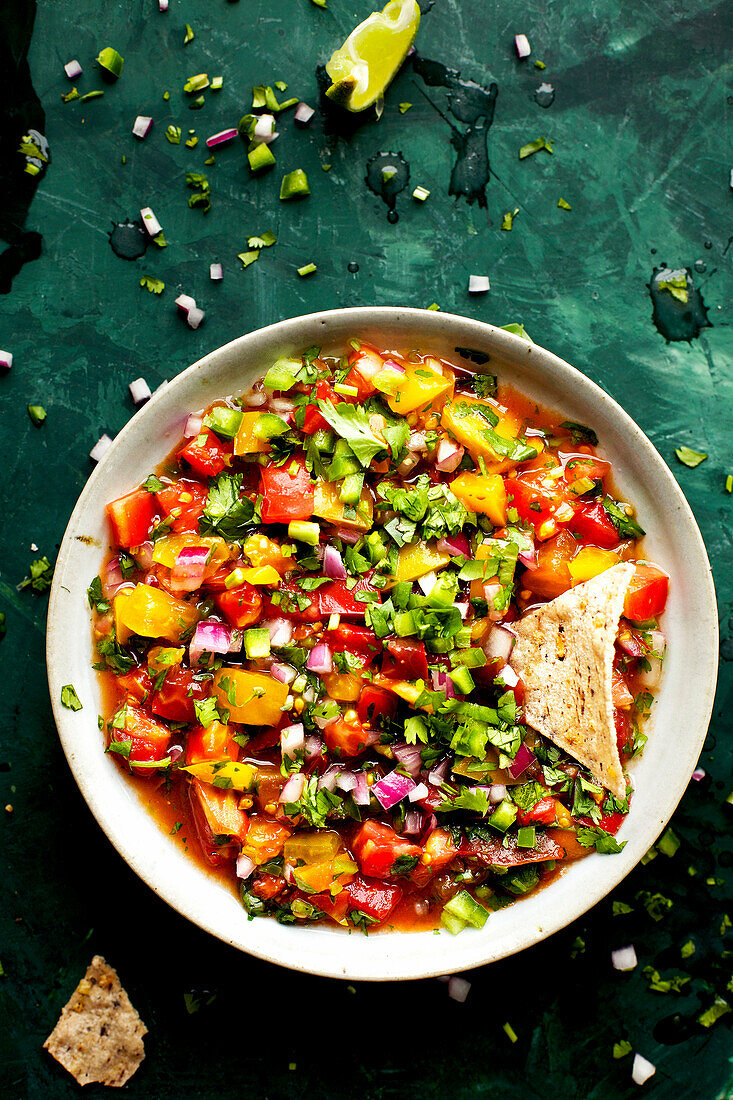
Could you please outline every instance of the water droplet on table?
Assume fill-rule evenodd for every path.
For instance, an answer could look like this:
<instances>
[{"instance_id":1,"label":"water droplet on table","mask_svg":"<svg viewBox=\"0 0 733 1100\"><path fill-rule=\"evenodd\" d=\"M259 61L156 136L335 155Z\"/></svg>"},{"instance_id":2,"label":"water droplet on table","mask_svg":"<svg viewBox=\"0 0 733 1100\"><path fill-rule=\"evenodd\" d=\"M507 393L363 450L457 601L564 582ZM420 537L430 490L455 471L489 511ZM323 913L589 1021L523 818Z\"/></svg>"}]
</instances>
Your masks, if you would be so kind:
<instances>
[{"instance_id":1,"label":"water droplet on table","mask_svg":"<svg viewBox=\"0 0 733 1100\"><path fill-rule=\"evenodd\" d=\"M543 83L536 89L534 97L539 106L543 108L549 108L555 100L555 91L553 86L548 83Z\"/></svg>"}]
</instances>

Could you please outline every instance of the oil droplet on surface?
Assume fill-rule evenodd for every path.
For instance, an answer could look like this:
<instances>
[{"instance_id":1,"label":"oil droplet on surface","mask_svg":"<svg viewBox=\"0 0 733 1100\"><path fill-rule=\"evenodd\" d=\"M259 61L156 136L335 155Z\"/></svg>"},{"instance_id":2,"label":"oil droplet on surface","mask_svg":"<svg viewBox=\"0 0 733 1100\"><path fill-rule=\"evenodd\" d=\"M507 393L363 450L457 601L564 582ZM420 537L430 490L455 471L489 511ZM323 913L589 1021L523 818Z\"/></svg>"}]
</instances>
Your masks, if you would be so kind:
<instances>
[{"instance_id":1,"label":"oil droplet on surface","mask_svg":"<svg viewBox=\"0 0 733 1100\"><path fill-rule=\"evenodd\" d=\"M543 83L536 89L534 97L539 106L543 108L549 108L554 101L555 97L554 87L548 83Z\"/></svg>"},{"instance_id":2,"label":"oil droplet on surface","mask_svg":"<svg viewBox=\"0 0 733 1100\"><path fill-rule=\"evenodd\" d=\"M712 242L709 238L704 241L704 248L708 250L712 248Z\"/></svg>"},{"instance_id":3,"label":"oil droplet on surface","mask_svg":"<svg viewBox=\"0 0 733 1100\"><path fill-rule=\"evenodd\" d=\"M703 329L712 325L707 316L707 310L699 290L694 285L690 270L685 268L671 270L667 265L654 269L648 287L652 301L653 309L652 320L657 329L667 342L691 341L699 336ZM665 288L664 284L679 279L684 275L686 285L677 289L685 292L686 300L682 300Z\"/></svg>"},{"instance_id":4,"label":"oil droplet on surface","mask_svg":"<svg viewBox=\"0 0 733 1100\"><path fill-rule=\"evenodd\" d=\"M397 222L399 217L395 208L397 195L407 186L410 178L410 171L409 166L401 153L388 151L378 153L367 161L365 181L372 192L380 197L388 208L387 220L393 224Z\"/></svg>"},{"instance_id":5,"label":"oil droplet on surface","mask_svg":"<svg viewBox=\"0 0 733 1100\"><path fill-rule=\"evenodd\" d=\"M706 273L707 266L704 260L699 259L694 262L693 266L696 272L701 273Z\"/></svg>"},{"instance_id":6,"label":"oil droplet on surface","mask_svg":"<svg viewBox=\"0 0 733 1100\"><path fill-rule=\"evenodd\" d=\"M127 220L119 223L113 223L113 227L109 234L109 240L113 251L118 257L128 260L134 260L145 254L149 237L140 223Z\"/></svg>"},{"instance_id":7,"label":"oil droplet on surface","mask_svg":"<svg viewBox=\"0 0 733 1100\"><path fill-rule=\"evenodd\" d=\"M359 270L359 265L356 261L352 261L347 264L347 270L351 273L357 273Z\"/></svg>"}]
</instances>

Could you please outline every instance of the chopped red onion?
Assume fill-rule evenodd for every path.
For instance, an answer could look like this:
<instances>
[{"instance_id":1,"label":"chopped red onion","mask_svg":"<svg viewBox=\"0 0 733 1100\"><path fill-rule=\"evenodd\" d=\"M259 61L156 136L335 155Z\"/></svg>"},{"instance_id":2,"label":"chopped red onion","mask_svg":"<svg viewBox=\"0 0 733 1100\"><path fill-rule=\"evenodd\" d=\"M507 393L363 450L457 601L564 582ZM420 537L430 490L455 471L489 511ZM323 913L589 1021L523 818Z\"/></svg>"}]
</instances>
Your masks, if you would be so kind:
<instances>
[{"instance_id":1,"label":"chopped red onion","mask_svg":"<svg viewBox=\"0 0 733 1100\"><path fill-rule=\"evenodd\" d=\"M331 545L326 545L324 549L323 564L324 575L332 579L346 579L348 574L343 562L340 552Z\"/></svg>"},{"instance_id":2,"label":"chopped red onion","mask_svg":"<svg viewBox=\"0 0 733 1100\"><path fill-rule=\"evenodd\" d=\"M515 45L518 56L521 60L531 55L531 48L527 36L523 34L515 35Z\"/></svg>"},{"instance_id":3,"label":"chopped red onion","mask_svg":"<svg viewBox=\"0 0 733 1100\"><path fill-rule=\"evenodd\" d=\"M294 121L299 124L305 126L310 122L315 112L309 105L301 101L297 107L294 116Z\"/></svg>"},{"instance_id":4,"label":"chopped red onion","mask_svg":"<svg viewBox=\"0 0 733 1100\"><path fill-rule=\"evenodd\" d=\"M337 781L343 770L342 764L331 764L318 780L318 788L327 790L333 792L335 789Z\"/></svg>"},{"instance_id":5,"label":"chopped red onion","mask_svg":"<svg viewBox=\"0 0 733 1100\"><path fill-rule=\"evenodd\" d=\"M271 114L266 113L259 116L256 121L252 136L252 140L257 143L269 144L278 136L275 130L275 117Z\"/></svg>"},{"instance_id":6,"label":"chopped red onion","mask_svg":"<svg viewBox=\"0 0 733 1100\"><path fill-rule=\"evenodd\" d=\"M611 953L612 964L615 970L628 971L632 970L636 967L638 962L636 952L633 944L616 950Z\"/></svg>"},{"instance_id":7,"label":"chopped red onion","mask_svg":"<svg viewBox=\"0 0 733 1100\"><path fill-rule=\"evenodd\" d=\"M266 403L267 399L267 394L263 391L258 392L257 391L246 394L244 398L244 403L249 407L260 407Z\"/></svg>"},{"instance_id":8,"label":"chopped red onion","mask_svg":"<svg viewBox=\"0 0 733 1100\"><path fill-rule=\"evenodd\" d=\"M293 623L289 620L282 617L262 623L262 626L266 626L269 629L271 646L278 648L286 646L291 642L294 628Z\"/></svg>"},{"instance_id":9,"label":"chopped red onion","mask_svg":"<svg viewBox=\"0 0 733 1100\"><path fill-rule=\"evenodd\" d=\"M213 135L206 139L206 144L208 148L212 148L226 144L234 140L238 135L238 130L235 128L229 128Z\"/></svg>"},{"instance_id":10,"label":"chopped red onion","mask_svg":"<svg viewBox=\"0 0 733 1100\"><path fill-rule=\"evenodd\" d=\"M13 360L13 353L5 351L0 351L0 370L8 371L12 368Z\"/></svg>"},{"instance_id":11,"label":"chopped red onion","mask_svg":"<svg viewBox=\"0 0 733 1100\"><path fill-rule=\"evenodd\" d=\"M395 770L383 778L373 786L372 792L386 811L405 798L416 785L410 777L403 775Z\"/></svg>"},{"instance_id":12,"label":"chopped red onion","mask_svg":"<svg viewBox=\"0 0 733 1100\"><path fill-rule=\"evenodd\" d=\"M519 678L516 672L509 664L505 664L498 675L496 680L500 680L507 689L514 689L519 682Z\"/></svg>"},{"instance_id":13,"label":"chopped red onion","mask_svg":"<svg viewBox=\"0 0 733 1100\"><path fill-rule=\"evenodd\" d=\"M367 780L366 773L361 772L357 774L357 783L352 794L353 799L356 805L361 806L369 806L371 799L370 789Z\"/></svg>"},{"instance_id":14,"label":"chopped red onion","mask_svg":"<svg viewBox=\"0 0 733 1100\"><path fill-rule=\"evenodd\" d=\"M337 787L347 793L352 791L356 788L357 782L357 777L353 772L345 771L337 775L336 784Z\"/></svg>"},{"instance_id":15,"label":"chopped red onion","mask_svg":"<svg viewBox=\"0 0 733 1100\"><path fill-rule=\"evenodd\" d=\"M300 752L304 752L305 746L305 738L304 727L302 723L296 723L281 729L280 736L281 751L283 757L295 758L296 754Z\"/></svg>"},{"instance_id":16,"label":"chopped red onion","mask_svg":"<svg viewBox=\"0 0 733 1100\"><path fill-rule=\"evenodd\" d=\"M180 294L175 300L175 304L180 312L187 316L190 310L196 307L196 303L194 298L185 294Z\"/></svg>"},{"instance_id":17,"label":"chopped red onion","mask_svg":"<svg viewBox=\"0 0 733 1100\"><path fill-rule=\"evenodd\" d=\"M139 405L149 400L152 395L149 387L144 378L139 378L132 381L129 385L129 389L131 397L135 405Z\"/></svg>"},{"instance_id":18,"label":"chopped red onion","mask_svg":"<svg viewBox=\"0 0 733 1100\"><path fill-rule=\"evenodd\" d=\"M428 788L424 782L419 782L408 795L408 800L411 802L416 802L420 801L428 796L429 792Z\"/></svg>"},{"instance_id":19,"label":"chopped red onion","mask_svg":"<svg viewBox=\"0 0 733 1100\"><path fill-rule=\"evenodd\" d=\"M82 74L83 70L78 60L74 59L64 65L64 70L69 80L75 80Z\"/></svg>"},{"instance_id":20,"label":"chopped red onion","mask_svg":"<svg viewBox=\"0 0 733 1100\"><path fill-rule=\"evenodd\" d=\"M636 1052L632 1068L632 1080L638 1085L643 1085L656 1071L656 1066L641 1055Z\"/></svg>"},{"instance_id":21,"label":"chopped red onion","mask_svg":"<svg viewBox=\"0 0 733 1100\"><path fill-rule=\"evenodd\" d=\"M162 232L162 228L151 208L141 208L140 213L145 228L151 238L156 236Z\"/></svg>"},{"instance_id":22,"label":"chopped red onion","mask_svg":"<svg viewBox=\"0 0 733 1100\"><path fill-rule=\"evenodd\" d=\"M223 279L223 265L220 263L210 263L210 279L213 281L219 281Z\"/></svg>"},{"instance_id":23,"label":"chopped red onion","mask_svg":"<svg viewBox=\"0 0 733 1100\"><path fill-rule=\"evenodd\" d=\"M508 662L514 645L515 640L514 636L501 626L493 625L483 647L488 660L499 659Z\"/></svg>"},{"instance_id":24,"label":"chopped red onion","mask_svg":"<svg viewBox=\"0 0 733 1100\"><path fill-rule=\"evenodd\" d=\"M203 413L191 413L187 418L184 428L183 433L184 438L193 438L200 434L203 422Z\"/></svg>"},{"instance_id":25,"label":"chopped red onion","mask_svg":"<svg viewBox=\"0 0 733 1100\"><path fill-rule=\"evenodd\" d=\"M195 306L189 310L186 319L188 324L192 329L196 329L199 327L205 316L205 312L197 307Z\"/></svg>"},{"instance_id":26,"label":"chopped red onion","mask_svg":"<svg viewBox=\"0 0 733 1100\"><path fill-rule=\"evenodd\" d=\"M256 865L254 861L249 856L241 853L236 860L236 876L243 880L248 879L255 869ZM161 5L165 2L166 8L161 7L161 10L167 10L167 0L159 0Z\"/></svg>"},{"instance_id":27,"label":"chopped red onion","mask_svg":"<svg viewBox=\"0 0 733 1100\"><path fill-rule=\"evenodd\" d=\"M536 759L536 757L532 750L523 742L517 751L516 756L507 770L511 776L515 779L519 778Z\"/></svg>"},{"instance_id":28,"label":"chopped red onion","mask_svg":"<svg viewBox=\"0 0 733 1100\"><path fill-rule=\"evenodd\" d=\"M705 770L701 767L697 767L692 774L692 779L698 782L705 778L706 774Z\"/></svg>"},{"instance_id":29,"label":"chopped red onion","mask_svg":"<svg viewBox=\"0 0 733 1100\"><path fill-rule=\"evenodd\" d=\"M103 591L106 599L112 599L117 591L124 583L124 579L122 575L119 563L119 557L116 556L107 563L104 573Z\"/></svg>"},{"instance_id":30,"label":"chopped red onion","mask_svg":"<svg viewBox=\"0 0 733 1100\"><path fill-rule=\"evenodd\" d=\"M306 781L306 776L302 773L295 773L288 778L282 790L279 799L279 803L297 802L300 798L303 792Z\"/></svg>"},{"instance_id":31,"label":"chopped red onion","mask_svg":"<svg viewBox=\"0 0 733 1100\"><path fill-rule=\"evenodd\" d=\"M469 607L469 603L461 601L462 602L454 602L453 607L458 611L461 616L461 620L465 620L468 612Z\"/></svg>"},{"instance_id":32,"label":"chopped red onion","mask_svg":"<svg viewBox=\"0 0 733 1100\"><path fill-rule=\"evenodd\" d=\"M464 448L453 441L443 437L438 445L436 457L436 468L442 472L452 472L456 470L462 460L464 452Z\"/></svg>"},{"instance_id":33,"label":"chopped red onion","mask_svg":"<svg viewBox=\"0 0 733 1100\"><path fill-rule=\"evenodd\" d=\"M153 563L154 545L152 541L145 541L136 548L134 556L140 568L146 571L151 569Z\"/></svg>"},{"instance_id":34,"label":"chopped red onion","mask_svg":"<svg viewBox=\"0 0 733 1100\"><path fill-rule=\"evenodd\" d=\"M90 459L95 462L99 462L112 444L112 439L105 433L100 438L89 453Z\"/></svg>"},{"instance_id":35,"label":"chopped red onion","mask_svg":"<svg viewBox=\"0 0 733 1100\"><path fill-rule=\"evenodd\" d=\"M270 672L274 679L280 682L288 685L292 683L297 676L297 669L283 663L277 662L273 662L270 668Z\"/></svg>"},{"instance_id":36,"label":"chopped red onion","mask_svg":"<svg viewBox=\"0 0 733 1100\"><path fill-rule=\"evenodd\" d=\"M418 745L398 744L393 747L394 756L410 775L414 777L418 775L422 767L421 749Z\"/></svg>"},{"instance_id":37,"label":"chopped red onion","mask_svg":"<svg viewBox=\"0 0 733 1100\"><path fill-rule=\"evenodd\" d=\"M204 578L205 568L211 554L211 547L206 545L199 546L186 546L180 550L172 567L170 576L171 588L177 592L192 592L199 588Z\"/></svg>"},{"instance_id":38,"label":"chopped red onion","mask_svg":"<svg viewBox=\"0 0 733 1100\"><path fill-rule=\"evenodd\" d=\"M279 414L292 413L295 407L294 402L286 398L279 398L271 397L269 404L273 411Z\"/></svg>"},{"instance_id":39,"label":"chopped red onion","mask_svg":"<svg viewBox=\"0 0 733 1100\"><path fill-rule=\"evenodd\" d=\"M137 116L134 123L132 130L133 135L140 139L144 139L147 135L152 127L153 123L152 117L148 116Z\"/></svg>"},{"instance_id":40,"label":"chopped red onion","mask_svg":"<svg viewBox=\"0 0 733 1100\"><path fill-rule=\"evenodd\" d=\"M305 738L305 761L310 762L323 754L324 750L324 744L318 736L311 734Z\"/></svg>"},{"instance_id":41,"label":"chopped red onion","mask_svg":"<svg viewBox=\"0 0 733 1100\"><path fill-rule=\"evenodd\" d=\"M437 575L434 570L425 574L417 579L417 582L423 593L426 597L430 593L437 582Z\"/></svg>"},{"instance_id":42,"label":"chopped red onion","mask_svg":"<svg viewBox=\"0 0 733 1100\"><path fill-rule=\"evenodd\" d=\"M455 689L452 681L446 672L438 670L431 670L431 677L434 690L444 691L446 698L455 698Z\"/></svg>"},{"instance_id":43,"label":"chopped red onion","mask_svg":"<svg viewBox=\"0 0 733 1100\"><path fill-rule=\"evenodd\" d=\"M334 530L334 535L350 545L354 545L361 539L361 533L349 528L336 527Z\"/></svg>"},{"instance_id":44,"label":"chopped red onion","mask_svg":"<svg viewBox=\"0 0 733 1100\"><path fill-rule=\"evenodd\" d=\"M338 714L332 717L326 718L317 715L313 715L313 722L322 730L333 724L333 723L339 719L340 715Z\"/></svg>"},{"instance_id":45,"label":"chopped red onion","mask_svg":"<svg viewBox=\"0 0 733 1100\"><path fill-rule=\"evenodd\" d=\"M200 621L197 625L189 646L189 660L192 665L198 665L203 652L225 655L230 652L235 633L231 627L215 621Z\"/></svg>"},{"instance_id":46,"label":"chopped red onion","mask_svg":"<svg viewBox=\"0 0 733 1100\"><path fill-rule=\"evenodd\" d=\"M661 658L648 653L645 659L646 667L639 668L638 679L641 685L647 689L652 690L658 687L662 676L662 662Z\"/></svg>"},{"instance_id":47,"label":"chopped red onion","mask_svg":"<svg viewBox=\"0 0 733 1100\"><path fill-rule=\"evenodd\" d=\"M427 443L423 434L419 432L413 432L408 439L407 446L408 451L415 453L422 453L428 450Z\"/></svg>"},{"instance_id":48,"label":"chopped red onion","mask_svg":"<svg viewBox=\"0 0 733 1100\"><path fill-rule=\"evenodd\" d=\"M450 769L450 758L446 757L438 764L429 771L428 776L429 782L434 785L440 785L447 779Z\"/></svg>"},{"instance_id":49,"label":"chopped red onion","mask_svg":"<svg viewBox=\"0 0 733 1100\"><path fill-rule=\"evenodd\" d=\"M470 544L468 538L464 534L460 533L456 535L442 538L437 542L437 550L441 553L446 553L452 556L470 556Z\"/></svg>"},{"instance_id":50,"label":"chopped red onion","mask_svg":"<svg viewBox=\"0 0 733 1100\"><path fill-rule=\"evenodd\" d=\"M168 751L171 761L174 764L184 756L184 750L183 745L175 744L168 747Z\"/></svg>"},{"instance_id":51,"label":"chopped red onion","mask_svg":"<svg viewBox=\"0 0 733 1100\"><path fill-rule=\"evenodd\" d=\"M471 983L465 979L455 976L451 976L448 981L448 996L458 1002L463 1003L465 1002L471 987Z\"/></svg>"},{"instance_id":52,"label":"chopped red onion","mask_svg":"<svg viewBox=\"0 0 733 1100\"><path fill-rule=\"evenodd\" d=\"M423 825L424 816L423 811L411 809L406 812L403 827L403 831L406 835L415 836L421 832Z\"/></svg>"},{"instance_id":53,"label":"chopped red onion","mask_svg":"<svg viewBox=\"0 0 733 1100\"><path fill-rule=\"evenodd\" d=\"M469 277L468 292L473 294L484 293L488 292L490 289L490 282L488 276L472 275Z\"/></svg>"},{"instance_id":54,"label":"chopped red onion","mask_svg":"<svg viewBox=\"0 0 733 1100\"><path fill-rule=\"evenodd\" d=\"M307 669L320 675L332 672L333 668L332 654L328 646L324 643L319 643L310 652L306 665Z\"/></svg>"},{"instance_id":55,"label":"chopped red onion","mask_svg":"<svg viewBox=\"0 0 733 1100\"><path fill-rule=\"evenodd\" d=\"M497 804L503 801L507 796L508 792L506 786L502 784L492 784L489 790L489 799L492 804Z\"/></svg>"},{"instance_id":56,"label":"chopped red onion","mask_svg":"<svg viewBox=\"0 0 733 1100\"><path fill-rule=\"evenodd\" d=\"M530 550L523 549L518 552L518 561L528 569L533 571L538 565L536 549L534 547Z\"/></svg>"}]
</instances>

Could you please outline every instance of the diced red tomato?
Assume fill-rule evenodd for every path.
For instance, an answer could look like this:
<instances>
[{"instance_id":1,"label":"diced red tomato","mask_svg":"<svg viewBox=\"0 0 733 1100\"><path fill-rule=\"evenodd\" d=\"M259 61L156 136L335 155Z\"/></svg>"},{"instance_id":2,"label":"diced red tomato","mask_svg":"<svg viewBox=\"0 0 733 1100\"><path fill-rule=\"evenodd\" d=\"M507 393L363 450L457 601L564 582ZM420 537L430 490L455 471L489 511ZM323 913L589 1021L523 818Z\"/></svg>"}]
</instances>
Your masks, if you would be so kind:
<instances>
[{"instance_id":1,"label":"diced red tomato","mask_svg":"<svg viewBox=\"0 0 733 1100\"><path fill-rule=\"evenodd\" d=\"M263 500L261 511L263 521L267 523L288 523L293 520L309 519L313 515L314 495L314 487L309 474L305 467L303 458L294 457L281 466L271 464L260 469L261 489Z\"/></svg>"},{"instance_id":2,"label":"diced red tomato","mask_svg":"<svg viewBox=\"0 0 733 1100\"><path fill-rule=\"evenodd\" d=\"M180 480L155 494L157 500L166 515L173 517L171 529L175 532L198 532L198 521L202 514L207 500L207 488L198 482Z\"/></svg>"},{"instance_id":3,"label":"diced red tomato","mask_svg":"<svg viewBox=\"0 0 733 1100\"><path fill-rule=\"evenodd\" d=\"M550 825L554 823L556 818L556 806L554 797L544 797L535 806L528 810L519 810L517 817L517 823L522 826L529 825Z\"/></svg>"},{"instance_id":4,"label":"diced red tomato","mask_svg":"<svg viewBox=\"0 0 733 1100\"><path fill-rule=\"evenodd\" d=\"M426 650L424 642L400 638L391 638L386 641L386 651L383 657L382 668L383 674L396 678L413 681L419 679L427 679L428 673Z\"/></svg>"},{"instance_id":5,"label":"diced red tomato","mask_svg":"<svg viewBox=\"0 0 733 1100\"><path fill-rule=\"evenodd\" d=\"M370 684L366 684L363 689L358 704L358 714L360 721L366 724L373 724L379 715L390 717L396 713L398 705L397 696L383 688Z\"/></svg>"},{"instance_id":6,"label":"diced red tomato","mask_svg":"<svg viewBox=\"0 0 733 1100\"><path fill-rule=\"evenodd\" d=\"M324 727L322 734L330 752L340 759L353 757L363 752L367 746L369 738L366 730L358 718L348 721L344 716Z\"/></svg>"},{"instance_id":7,"label":"diced red tomato","mask_svg":"<svg viewBox=\"0 0 733 1100\"><path fill-rule=\"evenodd\" d=\"M375 923L384 923L395 909L402 896L402 889L396 884L379 881L361 876L357 876L353 881L345 887L343 892L348 896L348 902L350 909L359 911L372 919Z\"/></svg>"},{"instance_id":8,"label":"diced red tomato","mask_svg":"<svg viewBox=\"0 0 733 1100\"><path fill-rule=\"evenodd\" d=\"M637 562L624 601L624 617L637 622L641 622L658 617L665 609L668 593L669 579L667 574L656 566L645 562Z\"/></svg>"},{"instance_id":9,"label":"diced red tomato","mask_svg":"<svg viewBox=\"0 0 733 1100\"><path fill-rule=\"evenodd\" d=\"M623 759L627 758L629 754L626 746L631 744L632 740L631 718L628 710L623 710L618 708L614 708L614 721L617 745L619 756Z\"/></svg>"},{"instance_id":10,"label":"diced red tomato","mask_svg":"<svg viewBox=\"0 0 733 1100\"><path fill-rule=\"evenodd\" d=\"M383 644L370 629L349 623L340 623L336 629L328 632L327 637L329 647L336 652L342 652L346 651L360 655L372 657L382 649Z\"/></svg>"},{"instance_id":11,"label":"diced red tomato","mask_svg":"<svg viewBox=\"0 0 733 1100\"><path fill-rule=\"evenodd\" d=\"M600 828L613 835L617 833L626 817L626 814L615 811L606 814L602 814L598 823L593 822L591 818L587 816L578 817L577 821L582 824L587 826Z\"/></svg>"},{"instance_id":12,"label":"diced red tomato","mask_svg":"<svg viewBox=\"0 0 733 1100\"><path fill-rule=\"evenodd\" d=\"M485 840L477 838L465 842L461 849L462 854L476 858L480 863L510 867L556 859L563 859L565 850L546 833L538 833L536 847L529 849L518 847L516 834L508 834L504 840L498 839Z\"/></svg>"},{"instance_id":13,"label":"diced red tomato","mask_svg":"<svg viewBox=\"0 0 733 1100\"><path fill-rule=\"evenodd\" d=\"M209 760L222 760L226 758L236 762L239 758L239 745L233 740L232 728L221 722L216 721L207 727L197 726L190 730L186 739L186 764L188 765Z\"/></svg>"},{"instance_id":14,"label":"diced red tomato","mask_svg":"<svg viewBox=\"0 0 733 1100\"><path fill-rule=\"evenodd\" d=\"M152 691L153 682L146 668L140 667L117 677L115 683L128 695L140 703L148 700Z\"/></svg>"},{"instance_id":15,"label":"diced red tomato","mask_svg":"<svg viewBox=\"0 0 733 1100\"><path fill-rule=\"evenodd\" d=\"M421 847L399 836L392 828L373 819L369 819L361 826L352 843L352 850L363 874L373 877L386 878L392 876L394 863L401 858L420 858L424 852Z\"/></svg>"},{"instance_id":16,"label":"diced red tomato","mask_svg":"<svg viewBox=\"0 0 733 1100\"><path fill-rule=\"evenodd\" d=\"M231 836L245 837L247 832L248 820L246 814L239 810L233 792L220 790L194 779L189 786L189 804L196 834L202 854L211 866L218 867L235 858L238 851L238 845L234 843L221 843L219 838Z\"/></svg>"},{"instance_id":17,"label":"diced red tomato","mask_svg":"<svg viewBox=\"0 0 733 1100\"><path fill-rule=\"evenodd\" d=\"M361 401L377 391L372 379L381 371L384 361L381 355L372 347L368 345L362 345L360 349L352 353L349 357L350 370L345 379L345 383L356 387L358 391L357 399Z\"/></svg>"},{"instance_id":18,"label":"diced red tomato","mask_svg":"<svg viewBox=\"0 0 733 1100\"><path fill-rule=\"evenodd\" d=\"M549 471L543 468L529 471L505 480L508 507L517 509L521 521L530 523L535 530L554 517L559 507L564 504L572 506L572 498L567 485L562 479L549 476Z\"/></svg>"},{"instance_id":19,"label":"diced red tomato","mask_svg":"<svg viewBox=\"0 0 733 1100\"><path fill-rule=\"evenodd\" d=\"M256 587L245 581L242 585L217 593L214 599L219 609L229 624L241 630L259 621L262 615L263 599Z\"/></svg>"},{"instance_id":20,"label":"diced red tomato","mask_svg":"<svg viewBox=\"0 0 733 1100\"><path fill-rule=\"evenodd\" d=\"M569 589L572 584L568 563L578 551L578 543L568 530L563 530L559 534L543 543L538 549L538 564L534 570L526 570L522 577L521 583L534 594L553 599Z\"/></svg>"},{"instance_id":21,"label":"diced red tomato","mask_svg":"<svg viewBox=\"0 0 733 1100\"><path fill-rule=\"evenodd\" d=\"M334 920L340 923L344 921L349 905L349 898L345 890L333 897L329 894L317 894L309 895L307 899L308 901Z\"/></svg>"},{"instance_id":22,"label":"diced red tomato","mask_svg":"<svg viewBox=\"0 0 733 1100\"><path fill-rule=\"evenodd\" d=\"M194 700L202 700L209 692L209 686L194 679L193 670L178 666L169 669L159 689L152 697L151 708L154 714L176 722L191 722L195 720Z\"/></svg>"},{"instance_id":23,"label":"diced red tomato","mask_svg":"<svg viewBox=\"0 0 733 1100\"><path fill-rule=\"evenodd\" d=\"M571 455L564 455L565 481L570 485L582 479L589 479L595 481L604 479L611 470L611 463L596 456L588 446L586 453L581 449Z\"/></svg>"},{"instance_id":24,"label":"diced red tomato","mask_svg":"<svg viewBox=\"0 0 733 1100\"><path fill-rule=\"evenodd\" d=\"M285 888L286 883L284 878L277 876L271 875L265 872L260 872L251 889L254 894L263 900L270 900L278 895Z\"/></svg>"},{"instance_id":25,"label":"diced red tomato","mask_svg":"<svg viewBox=\"0 0 733 1100\"><path fill-rule=\"evenodd\" d=\"M120 742L131 741L129 764L134 767L135 762L148 762L164 758L171 735L169 728L156 720L143 710L128 702L125 712L125 728L119 729L108 725L108 731L111 742Z\"/></svg>"},{"instance_id":26,"label":"diced red tomato","mask_svg":"<svg viewBox=\"0 0 733 1100\"><path fill-rule=\"evenodd\" d=\"M578 502L574 516L570 525L570 530L589 543L605 549L614 549L621 540L603 505L599 500L594 502Z\"/></svg>"},{"instance_id":27,"label":"diced red tomato","mask_svg":"<svg viewBox=\"0 0 733 1100\"><path fill-rule=\"evenodd\" d=\"M325 379L317 382L311 393L310 400L315 403L305 406L305 415L302 432L308 436L320 429L330 429L330 425L324 418L315 402L316 400L329 401L335 405L345 400L343 396L336 394L331 385Z\"/></svg>"},{"instance_id":28,"label":"diced red tomato","mask_svg":"<svg viewBox=\"0 0 733 1100\"><path fill-rule=\"evenodd\" d=\"M156 514L156 503L155 496L145 490L136 490L108 504L106 509L112 528L115 544L120 547L127 548L138 546L146 541L153 519Z\"/></svg>"},{"instance_id":29,"label":"diced red tomato","mask_svg":"<svg viewBox=\"0 0 733 1100\"><path fill-rule=\"evenodd\" d=\"M314 622L335 613L353 618L357 617L364 618L366 604L356 600L355 593L363 591L377 591L367 578L360 577L353 589L347 588L345 581L337 580L331 581L313 592L306 593L294 583L283 582L278 587L279 594L291 598L285 602L285 606L267 601L267 612L277 617L286 613L294 622ZM311 603L299 611L294 599L306 597ZM381 595L377 594L377 602L381 602Z\"/></svg>"},{"instance_id":30,"label":"diced red tomato","mask_svg":"<svg viewBox=\"0 0 733 1100\"><path fill-rule=\"evenodd\" d=\"M218 436L208 427L204 427L197 437L190 441L178 454L179 461L192 469L195 473L206 477L219 475L230 463L233 452L233 441L221 441Z\"/></svg>"},{"instance_id":31,"label":"diced red tomato","mask_svg":"<svg viewBox=\"0 0 733 1100\"><path fill-rule=\"evenodd\" d=\"M441 872L451 864L459 853L457 848L449 831L443 828L435 828L425 840L423 856L410 875L410 880L414 885L424 887L437 874Z\"/></svg>"}]
</instances>

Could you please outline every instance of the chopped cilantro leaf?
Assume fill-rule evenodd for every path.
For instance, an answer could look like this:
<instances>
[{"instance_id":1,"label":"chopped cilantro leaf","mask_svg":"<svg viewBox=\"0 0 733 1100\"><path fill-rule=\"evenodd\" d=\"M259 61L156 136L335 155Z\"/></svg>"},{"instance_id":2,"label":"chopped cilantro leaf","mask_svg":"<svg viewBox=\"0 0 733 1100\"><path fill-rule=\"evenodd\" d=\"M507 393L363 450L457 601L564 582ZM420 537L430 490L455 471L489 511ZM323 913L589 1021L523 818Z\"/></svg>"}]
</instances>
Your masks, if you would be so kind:
<instances>
[{"instance_id":1,"label":"chopped cilantro leaf","mask_svg":"<svg viewBox=\"0 0 733 1100\"><path fill-rule=\"evenodd\" d=\"M203 534L219 535L229 542L241 540L249 533L254 513L254 505L249 499L240 497L242 474L232 474L223 472L210 481L207 502L199 522L199 531Z\"/></svg>"},{"instance_id":2,"label":"chopped cilantro leaf","mask_svg":"<svg viewBox=\"0 0 733 1100\"><path fill-rule=\"evenodd\" d=\"M318 399L316 403L323 417L336 432L342 438L349 444L355 456L363 467L367 467L378 453L385 450L385 445L375 436L370 427L368 413L362 408L342 402L336 407L331 401Z\"/></svg>"}]
</instances>

